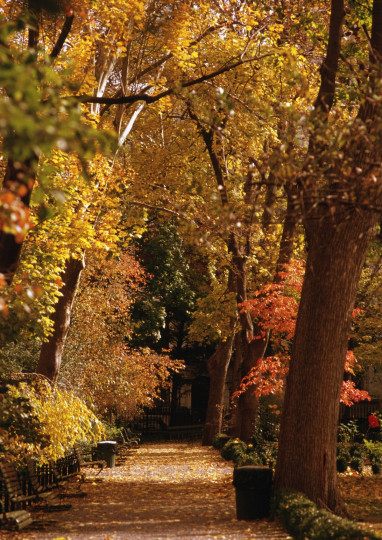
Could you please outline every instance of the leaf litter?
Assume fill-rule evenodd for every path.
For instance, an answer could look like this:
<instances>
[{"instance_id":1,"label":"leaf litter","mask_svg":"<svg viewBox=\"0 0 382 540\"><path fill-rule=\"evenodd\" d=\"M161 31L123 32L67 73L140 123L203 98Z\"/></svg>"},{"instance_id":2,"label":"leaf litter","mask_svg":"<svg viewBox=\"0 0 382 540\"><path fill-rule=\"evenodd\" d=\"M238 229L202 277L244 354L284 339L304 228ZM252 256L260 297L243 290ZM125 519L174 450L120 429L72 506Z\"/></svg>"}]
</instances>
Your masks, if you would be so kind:
<instances>
[{"instance_id":1,"label":"leaf litter","mask_svg":"<svg viewBox=\"0 0 382 540\"><path fill-rule=\"evenodd\" d=\"M236 519L235 492L232 482L233 467L232 463L224 461L216 450L202 446L198 443L170 442L145 444L127 456L119 466L101 472L102 483L94 482L95 477L87 473L86 491L88 497L71 501L73 505L69 511L49 514L57 523L38 530L25 530L18 533L1 531L0 540L148 540L184 539L197 540L287 539L291 538L278 523L267 519L254 521L240 521Z\"/></svg>"}]
</instances>

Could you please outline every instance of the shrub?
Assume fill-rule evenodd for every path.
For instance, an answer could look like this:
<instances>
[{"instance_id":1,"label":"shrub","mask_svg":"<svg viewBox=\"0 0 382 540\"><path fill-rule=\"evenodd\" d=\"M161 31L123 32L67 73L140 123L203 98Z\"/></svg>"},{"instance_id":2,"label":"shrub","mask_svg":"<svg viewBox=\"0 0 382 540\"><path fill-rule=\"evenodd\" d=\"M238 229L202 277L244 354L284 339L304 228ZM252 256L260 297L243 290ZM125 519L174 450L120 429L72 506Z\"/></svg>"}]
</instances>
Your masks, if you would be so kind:
<instances>
[{"instance_id":1,"label":"shrub","mask_svg":"<svg viewBox=\"0 0 382 540\"><path fill-rule=\"evenodd\" d=\"M362 443L354 443L350 448L349 450L351 457L359 458L364 459L366 455L367 451L366 446Z\"/></svg>"},{"instance_id":2,"label":"shrub","mask_svg":"<svg viewBox=\"0 0 382 540\"><path fill-rule=\"evenodd\" d=\"M223 458L227 460L231 460L235 461L244 457L244 455L246 452L247 446L244 442L237 439L230 439L223 447L221 450L221 454Z\"/></svg>"},{"instance_id":3,"label":"shrub","mask_svg":"<svg viewBox=\"0 0 382 540\"><path fill-rule=\"evenodd\" d=\"M256 453L252 452L253 453L239 454L238 456L236 460L235 459L235 464L238 466L251 465L262 465L262 463L260 459Z\"/></svg>"},{"instance_id":4,"label":"shrub","mask_svg":"<svg viewBox=\"0 0 382 540\"><path fill-rule=\"evenodd\" d=\"M364 461L362 457L354 456L350 461L350 467L355 471L359 473L363 473Z\"/></svg>"},{"instance_id":5,"label":"shrub","mask_svg":"<svg viewBox=\"0 0 382 540\"><path fill-rule=\"evenodd\" d=\"M377 442L373 442L366 440L364 442L366 447L369 459L373 462L376 461L382 461L382 444Z\"/></svg>"},{"instance_id":6,"label":"shrub","mask_svg":"<svg viewBox=\"0 0 382 540\"><path fill-rule=\"evenodd\" d=\"M119 440L121 436L121 433L123 429L122 427L118 427L114 425L104 421L103 420L102 424L104 431L104 435L106 440L115 441Z\"/></svg>"},{"instance_id":7,"label":"shrub","mask_svg":"<svg viewBox=\"0 0 382 540\"><path fill-rule=\"evenodd\" d=\"M356 420L349 420L349 421L341 423L338 428L338 441L347 443L354 442L359 434L359 429Z\"/></svg>"},{"instance_id":8,"label":"shrub","mask_svg":"<svg viewBox=\"0 0 382 540\"><path fill-rule=\"evenodd\" d=\"M277 454L277 442L272 442L264 441L256 447L256 451L262 464L270 467L274 468L276 462Z\"/></svg>"},{"instance_id":9,"label":"shrub","mask_svg":"<svg viewBox=\"0 0 382 540\"><path fill-rule=\"evenodd\" d=\"M57 389L53 390L47 382L39 381L32 384L20 383L16 386L8 385L7 390L0 402L0 425L2 429L0 435L0 453L11 453L20 459L27 454L38 454L41 461L56 460L64 455L77 442L81 440L91 442L100 440L103 436L102 424L86 406L84 402L72 393Z\"/></svg>"},{"instance_id":10,"label":"shrub","mask_svg":"<svg viewBox=\"0 0 382 540\"><path fill-rule=\"evenodd\" d=\"M337 446L337 456L343 456L348 460L346 461L350 461L351 457L351 456L348 445L346 444L339 443Z\"/></svg>"},{"instance_id":11,"label":"shrub","mask_svg":"<svg viewBox=\"0 0 382 540\"><path fill-rule=\"evenodd\" d=\"M376 462L378 461L374 462L373 461L371 468L372 466L372 471L374 475L377 475L381 473L382 466L381 462Z\"/></svg>"},{"instance_id":12,"label":"shrub","mask_svg":"<svg viewBox=\"0 0 382 540\"><path fill-rule=\"evenodd\" d=\"M226 443L230 440L230 436L227 434L222 433L218 433L213 437L212 444L213 447L218 450L221 450Z\"/></svg>"},{"instance_id":13,"label":"shrub","mask_svg":"<svg viewBox=\"0 0 382 540\"><path fill-rule=\"evenodd\" d=\"M337 457L337 471L340 473L342 473L346 471L346 469L347 471L348 461L346 457L347 456L341 455Z\"/></svg>"},{"instance_id":14,"label":"shrub","mask_svg":"<svg viewBox=\"0 0 382 540\"><path fill-rule=\"evenodd\" d=\"M382 536L365 528L361 528L358 524L349 520L341 518L325 510L318 509L316 505L301 493L288 490L280 490L275 495L272 502L273 513L278 517L286 529L292 536L298 540L304 540L308 538L311 540L327 540L332 538L347 540L380 540Z\"/></svg>"}]
</instances>

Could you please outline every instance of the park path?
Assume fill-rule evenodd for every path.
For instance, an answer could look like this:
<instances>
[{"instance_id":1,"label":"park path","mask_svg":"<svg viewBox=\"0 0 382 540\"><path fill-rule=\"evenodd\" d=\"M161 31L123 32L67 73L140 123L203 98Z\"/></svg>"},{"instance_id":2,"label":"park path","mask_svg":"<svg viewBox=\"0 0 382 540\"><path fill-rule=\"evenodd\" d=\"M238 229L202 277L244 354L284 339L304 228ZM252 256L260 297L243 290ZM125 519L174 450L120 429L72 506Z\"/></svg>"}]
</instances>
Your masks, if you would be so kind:
<instances>
[{"instance_id":1,"label":"park path","mask_svg":"<svg viewBox=\"0 0 382 540\"><path fill-rule=\"evenodd\" d=\"M115 540L222 539L236 540L249 539L291 539L278 524L269 520L260 520L252 522L237 521L235 511L235 495L232 483L232 465L224 461L216 450L203 447L196 443L165 442L146 444L127 457L120 466L100 472L101 483L89 475L85 486L87 497L71 500L73 506L69 511L43 514L47 524L40 530L29 529L18 533L0 532L0 540ZM48 520L57 520L49 524Z\"/></svg>"}]
</instances>

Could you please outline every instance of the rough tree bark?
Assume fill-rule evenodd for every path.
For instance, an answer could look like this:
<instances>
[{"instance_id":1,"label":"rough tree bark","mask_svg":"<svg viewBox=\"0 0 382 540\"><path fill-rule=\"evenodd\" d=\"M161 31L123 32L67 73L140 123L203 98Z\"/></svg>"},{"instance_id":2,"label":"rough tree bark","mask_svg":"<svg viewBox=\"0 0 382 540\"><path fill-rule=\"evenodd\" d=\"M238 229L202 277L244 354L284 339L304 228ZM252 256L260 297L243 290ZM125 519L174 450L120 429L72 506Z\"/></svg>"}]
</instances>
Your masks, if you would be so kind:
<instances>
[{"instance_id":1,"label":"rough tree bark","mask_svg":"<svg viewBox=\"0 0 382 540\"><path fill-rule=\"evenodd\" d=\"M337 487L336 460L336 448L340 393L351 320L351 314L359 278L372 231L377 219L371 212L353 210L348 221L337 223L328 215L328 208L323 207L317 216L306 224L306 230L309 249L304 283L301 298L284 403L275 482L276 489L286 487L301 491L318 503L340 513L343 509Z\"/></svg>"},{"instance_id":2,"label":"rough tree bark","mask_svg":"<svg viewBox=\"0 0 382 540\"><path fill-rule=\"evenodd\" d=\"M202 445L210 445L214 436L221 431L222 423L222 415L224 399L224 392L227 372L232 353L233 344L235 336L236 319L231 317L230 326L230 333L228 338L224 341L220 341L215 351L207 362L208 373L210 378L210 385L206 418L203 430Z\"/></svg>"},{"instance_id":3,"label":"rough tree bark","mask_svg":"<svg viewBox=\"0 0 382 540\"><path fill-rule=\"evenodd\" d=\"M82 270L85 266L83 258L77 259L70 257L67 262L62 278L64 284L60 291L62 295L59 299L54 312L51 317L53 324L53 332L47 342L43 343L36 372L45 376L55 385L57 380L61 364L63 351L70 324L72 306L78 286Z\"/></svg>"},{"instance_id":4,"label":"rough tree bark","mask_svg":"<svg viewBox=\"0 0 382 540\"><path fill-rule=\"evenodd\" d=\"M327 185L326 200L319 200L314 190L314 180L307 175L301 180L304 223L308 242L308 257L298 316L283 410L275 479L275 489L288 488L303 492L318 504L340 514L345 512L337 486L336 459L336 440L340 393L352 312L358 281L371 236L379 217L377 209L381 204L382 171L380 133L381 114L376 105L369 102L360 109L359 117L373 137L358 137L347 146L346 163L352 163L352 173L347 175L333 163L331 173L326 173ZM336 74L340 49L341 31L344 8L342 0L332 0L329 40L326 58L321 72L322 82L315 105L316 113L322 113L323 122L333 102ZM373 6L373 19L370 62L382 61L382 0L375 0ZM353 200L351 205L343 196L344 192ZM365 170L364 176L357 175L357 170ZM312 140L310 151L318 148ZM374 187L370 191L370 179ZM372 75L368 84L372 86Z\"/></svg>"}]
</instances>

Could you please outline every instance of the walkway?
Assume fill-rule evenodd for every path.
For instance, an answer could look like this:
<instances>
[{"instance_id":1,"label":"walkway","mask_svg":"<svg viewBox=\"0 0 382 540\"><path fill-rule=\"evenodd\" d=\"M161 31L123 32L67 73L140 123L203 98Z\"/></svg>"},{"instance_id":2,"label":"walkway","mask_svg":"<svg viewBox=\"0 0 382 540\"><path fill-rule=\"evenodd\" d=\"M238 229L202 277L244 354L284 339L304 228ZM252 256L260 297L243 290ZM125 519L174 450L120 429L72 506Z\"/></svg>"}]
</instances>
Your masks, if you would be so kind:
<instances>
[{"instance_id":1,"label":"walkway","mask_svg":"<svg viewBox=\"0 0 382 540\"><path fill-rule=\"evenodd\" d=\"M48 525L42 530L29 530L18 533L0 532L0 540L9 540L104 540L227 539L231 540L254 539L291 539L279 525L266 519L253 522L237 521L235 514L235 495L232 483L232 464L223 461L218 452L194 443L171 443L145 444L125 460L123 465L103 471L100 475L102 483L88 481L85 485L88 496L81 499L72 499L73 508L66 512L43 514L47 520L57 520L55 524Z\"/></svg>"}]
</instances>

